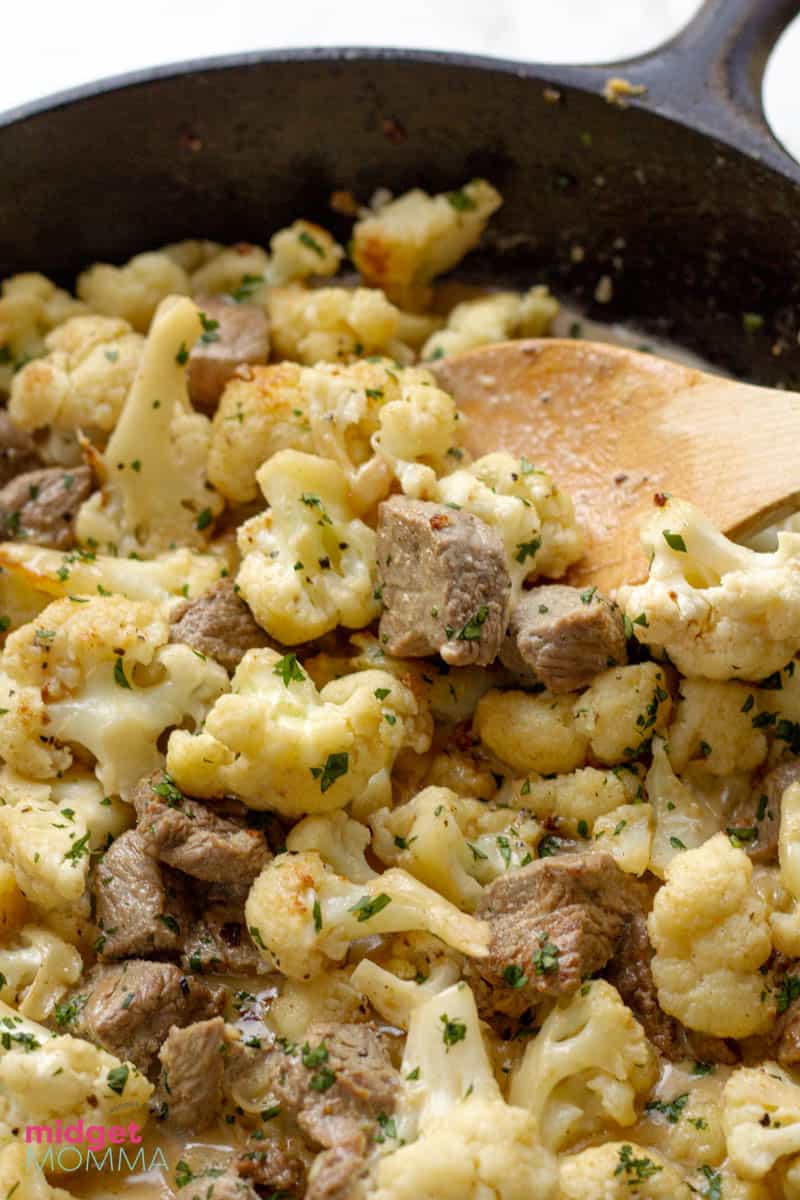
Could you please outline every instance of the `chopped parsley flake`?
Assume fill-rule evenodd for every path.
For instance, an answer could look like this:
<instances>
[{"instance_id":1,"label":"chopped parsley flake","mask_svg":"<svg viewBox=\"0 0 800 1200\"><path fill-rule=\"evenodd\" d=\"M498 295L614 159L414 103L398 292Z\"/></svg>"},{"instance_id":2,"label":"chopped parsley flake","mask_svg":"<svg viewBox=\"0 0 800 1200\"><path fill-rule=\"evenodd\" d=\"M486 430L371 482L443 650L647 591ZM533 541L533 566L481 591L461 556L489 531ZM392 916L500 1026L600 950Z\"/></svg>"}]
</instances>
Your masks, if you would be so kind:
<instances>
[{"instance_id":1,"label":"chopped parsley flake","mask_svg":"<svg viewBox=\"0 0 800 1200\"><path fill-rule=\"evenodd\" d=\"M450 1020L446 1014L441 1014L439 1018L443 1025L443 1041L448 1050L452 1046L465 1039L467 1031L467 1027L465 1023L456 1019Z\"/></svg>"},{"instance_id":2,"label":"chopped parsley flake","mask_svg":"<svg viewBox=\"0 0 800 1200\"><path fill-rule=\"evenodd\" d=\"M347 751L332 753L328 756L323 766L311 768L312 777L319 780L321 793L325 793L339 778L347 774L349 767L349 756Z\"/></svg>"},{"instance_id":3,"label":"chopped parsley flake","mask_svg":"<svg viewBox=\"0 0 800 1200\"><path fill-rule=\"evenodd\" d=\"M682 536L669 530L662 530L663 537L669 547L678 552L687 553L687 548L685 542Z\"/></svg>"},{"instance_id":4,"label":"chopped parsley flake","mask_svg":"<svg viewBox=\"0 0 800 1200\"><path fill-rule=\"evenodd\" d=\"M131 690L131 685L125 674L122 656L117 656L114 667L114 679L117 686L127 690Z\"/></svg>"},{"instance_id":5,"label":"chopped parsley flake","mask_svg":"<svg viewBox=\"0 0 800 1200\"><path fill-rule=\"evenodd\" d=\"M359 923L365 922L384 909L391 901L391 897L384 893L380 893L374 898L367 895L360 898L355 905L350 908L349 911L356 914Z\"/></svg>"},{"instance_id":6,"label":"chopped parsley flake","mask_svg":"<svg viewBox=\"0 0 800 1200\"><path fill-rule=\"evenodd\" d=\"M281 678L284 684L287 688L291 682L301 682L306 679L306 675L299 665L295 653L288 653L276 663L273 669L273 674Z\"/></svg>"}]
</instances>

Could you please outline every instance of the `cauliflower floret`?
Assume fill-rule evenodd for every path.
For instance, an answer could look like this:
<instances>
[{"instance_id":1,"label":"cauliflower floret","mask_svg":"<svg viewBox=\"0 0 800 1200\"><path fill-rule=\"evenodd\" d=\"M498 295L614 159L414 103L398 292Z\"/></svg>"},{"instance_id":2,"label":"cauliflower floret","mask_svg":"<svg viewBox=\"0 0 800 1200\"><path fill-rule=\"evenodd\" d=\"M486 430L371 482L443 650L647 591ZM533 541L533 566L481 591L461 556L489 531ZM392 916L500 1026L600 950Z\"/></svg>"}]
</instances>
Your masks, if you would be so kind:
<instances>
[{"instance_id":1,"label":"cauliflower floret","mask_svg":"<svg viewBox=\"0 0 800 1200\"><path fill-rule=\"evenodd\" d=\"M126 795L140 778L164 763L156 742L164 730L188 722L199 725L213 701L227 686L227 675L222 666L198 656L185 644L168 645L168 624L153 605L116 598L91 598L79 605L64 598L45 608L38 623L28 625L9 636L3 656L0 681L3 709L0 713L0 752L11 767L33 779L50 779L72 764L76 744L95 756L95 772L107 794Z\"/></svg>"},{"instance_id":2,"label":"cauliflower floret","mask_svg":"<svg viewBox=\"0 0 800 1200\"><path fill-rule=\"evenodd\" d=\"M422 361L430 360L465 351L486 344L502 342L512 338L539 337L549 333L551 323L561 307L545 286L534 286L527 293L501 292L460 303L450 312L445 329L435 333L426 341L421 353Z\"/></svg>"},{"instance_id":3,"label":"cauliflower floret","mask_svg":"<svg viewBox=\"0 0 800 1200\"><path fill-rule=\"evenodd\" d=\"M40 1021L52 1015L54 1007L69 987L77 983L83 971L83 961L77 949L49 930L33 925L27 925L21 929L13 940L0 946L0 999L17 1008L22 1015Z\"/></svg>"},{"instance_id":4,"label":"cauliflower floret","mask_svg":"<svg viewBox=\"0 0 800 1200\"><path fill-rule=\"evenodd\" d=\"M591 685L574 703L575 724L598 760L609 764L620 763L635 757L645 746L655 731L660 731L666 725L671 708L671 700L668 692L663 668L652 662L611 668L597 676Z\"/></svg>"},{"instance_id":5,"label":"cauliflower floret","mask_svg":"<svg viewBox=\"0 0 800 1200\"><path fill-rule=\"evenodd\" d=\"M700 760L703 768L715 775L729 775L738 770L750 770L762 763L767 753L766 737L757 723L759 709L754 702L752 689L741 683L703 680L681 680L680 696L668 733L671 761L676 771L681 772L692 760Z\"/></svg>"},{"instance_id":6,"label":"cauliflower floret","mask_svg":"<svg viewBox=\"0 0 800 1200\"><path fill-rule=\"evenodd\" d=\"M229 247L217 246L217 252L191 268L190 283L191 294L199 298L222 293L241 294L240 289L245 291L244 299L252 298L254 294L260 295L269 262L268 254L264 248L247 242L242 242Z\"/></svg>"},{"instance_id":7,"label":"cauliflower floret","mask_svg":"<svg viewBox=\"0 0 800 1200\"><path fill-rule=\"evenodd\" d=\"M484 180L475 179L457 191L431 196L419 189L409 191L356 222L353 231L352 259L367 283L383 288L392 299L413 308L427 300L434 277L452 268L477 244L490 216L503 203L500 194Z\"/></svg>"},{"instance_id":8,"label":"cauliflower floret","mask_svg":"<svg viewBox=\"0 0 800 1200\"><path fill-rule=\"evenodd\" d=\"M99 595L120 595L130 599L168 605L177 600L198 598L218 580L225 569L219 558L196 553L186 548L171 550L150 560L123 558L79 550L61 552L23 542L0 543L0 566L4 578L29 591L38 599L35 616L53 599L69 596L74 604L83 602L83 597ZM11 622L16 626L27 621Z\"/></svg>"},{"instance_id":9,"label":"cauliflower floret","mask_svg":"<svg viewBox=\"0 0 800 1200\"><path fill-rule=\"evenodd\" d=\"M345 253L329 232L320 226L302 219L296 221L290 226L278 231L270 240L271 258L268 273L268 281L271 286L277 286L312 276L328 276L336 274Z\"/></svg>"},{"instance_id":10,"label":"cauliflower floret","mask_svg":"<svg viewBox=\"0 0 800 1200\"><path fill-rule=\"evenodd\" d=\"M246 922L252 938L266 962L292 979L307 980L322 972L331 960L343 960L352 941L373 935L414 930L430 932L455 949L478 958L486 954L489 938L489 925L464 914L446 900L402 870L393 868L360 885L329 869L315 851L278 855L264 868L252 886L245 905Z\"/></svg>"},{"instance_id":11,"label":"cauliflower floret","mask_svg":"<svg viewBox=\"0 0 800 1200\"><path fill-rule=\"evenodd\" d=\"M646 782L646 791L655 819L655 829L651 849L650 870L661 879L665 879L667 867L681 851L696 849L719 831L720 817L710 806L673 772L665 740L657 735L652 742L653 758Z\"/></svg>"},{"instance_id":12,"label":"cauliflower floret","mask_svg":"<svg viewBox=\"0 0 800 1200\"><path fill-rule=\"evenodd\" d=\"M460 907L472 912L479 901L485 886L507 870L512 870L531 860L542 835L542 828L524 813L488 807L483 801L461 797L445 787L429 786L399 808L378 810L371 819L374 834L373 851L382 862L401 867Z\"/></svg>"},{"instance_id":13,"label":"cauliflower floret","mask_svg":"<svg viewBox=\"0 0 800 1200\"><path fill-rule=\"evenodd\" d=\"M268 503L268 509L239 526L238 543L243 560L236 583L256 619L268 633L288 646L316 638L340 625L358 629L378 617L380 609L376 595L377 573L374 531L355 515L349 501L346 472L330 460L289 449L273 455L257 472L258 482Z\"/></svg>"},{"instance_id":14,"label":"cauliflower floret","mask_svg":"<svg viewBox=\"0 0 800 1200\"><path fill-rule=\"evenodd\" d=\"M22 367L29 359L42 355L45 348L45 336L57 326L70 318L86 311L86 306L55 285L43 275L35 273L25 273L3 280L0 296L0 392L10 391L15 369Z\"/></svg>"},{"instance_id":15,"label":"cauliflower floret","mask_svg":"<svg viewBox=\"0 0 800 1200\"><path fill-rule=\"evenodd\" d=\"M253 808L271 809L291 817L336 810L354 801L377 808L390 803L390 772L396 756L404 746L423 754L430 745L432 723L429 714L421 709L410 690L387 673L379 671L358 672L327 684L320 692L298 664L268 649L248 651L234 674L230 693L221 697L207 716L202 733L173 732L168 745L168 769L179 787L195 797L216 797L232 792Z\"/></svg>"},{"instance_id":16,"label":"cauliflower floret","mask_svg":"<svg viewBox=\"0 0 800 1200\"><path fill-rule=\"evenodd\" d=\"M51 921L52 915L78 905L84 895L93 856L102 853L113 839L130 827L131 809L115 797L106 797L96 779L81 772L71 772L51 784L24 779L5 767L0 778L0 856L12 866L17 884L29 902Z\"/></svg>"},{"instance_id":17,"label":"cauliflower floret","mask_svg":"<svg viewBox=\"0 0 800 1200\"><path fill-rule=\"evenodd\" d=\"M80 509L76 525L79 542L110 547L122 554L136 553L148 557L177 546L204 547L223 501L205 479L211 428L208 418L194 412L189 401L185 367L189 348L202 333L201 313L189 299L170 297L160 305L145 344L136 376L104 456L96 455L96 469L105 477L102 489L91 496ZM208 330L202 336L214 336Z\"/></svg>"},{"instance_id":18,"label":"cauliflower floret","mask_svg":"<svg viewBox=\"0 0 800 1200\"><path fill-rule=\"evenodd\" d=\"M497 798L500 803L510 804L514 808L527 808L539 819L557 818L558 825L571 836L586 836L597 819L624 805L642 801L644 797L640 769L633 765L624 765L606 772L592 767L581 768L571 773L547 777L528 776L510 781L503 786Z\"/></svg>"},{"instance_id":19,"label":"cauliflower floret","mask_svg":"<svg viewBox=\"0 0 800 1200\"><path fill-rule=\"evenodd\" d=\"M585 762L588 738L577 723L573 714L574 699L569 695L555 696L545 693L535 695L528 692L491 690L482 697L476 709L474 727L483 744L496 756L519 772L534 772L546 775L573 771Z\"/></svg>"},{"instance_id":20,"label":"cauliflower floret","mask_svg":"<svg viewBox=\"0 0 800 1200\"><path fill-rule=\"evenodd\" d=\"M398 975L368 958L363 958L352 973L351 983L384 1019L399 1028L408 1029L412 1013L432 996L437 995L460 980L461 966L456 956L434 938L428 938L437 948L426 957L423 974L418 968L411 978ZM399 966L410 972L413 964L408 960L400 960ZM425 935L410 935L414 937L425 937Z\"/></svg>"},{"instance_id":21,"label":"cauliflower floret","mask_svg":"<svg viewBox=\"0 0 800 1200\"><path fill-rule=\"evenodd\" d=\"M416 1134L416 1139L380 1158L375 1165L373 1200L512 1200L554 1200L557 1189L555 1159L540 1143L534 1123L526 1109L507 1104L502 1098L483 1039L473 994L463 982L433 997L412 1012L402 1066L404 1082L396 1124L399 1136L407 1142Z\"/></svg>"},{"instance_id":22,"label":"cauliflower floret","mask_svg":"<svg viewBox=\"0 0 800 1200\"><path fill-rule=\"evenodd\" d=\"M132 1063L121 1063L119 1059L86 1041L68 1035L57 1036L0 1001L0 1019L7 1032L0 1041L0 1141L5 1141L30 1125L48 1125L59 1119L66 1125L81 1121L87 1126L136 1123L144 1127L148 1116L147 1103L154 1088Z\"/></svg>"},{"instance_id":23,"label":"cauliflower floret","mask_svg":"<svg viewBox=\"0 0 800 1200\"><path fill-rule=\"evenodd\" d=\"M371 508L389 492L394 472L403 477L417 471L432 479L455 465L462 428L453 400L437 387L428 371L395 368L386 361L361 361L346 366L330 363L308 368L289 363L250 368L246 378L234 378L226 388L213 422L209 461L209 479L229 499L239 504L257 497L256 471L261 464L281 450L290 449L333 459L346 474L351 502L357 515Z\"/></svg>"},{"instance_id":24,"label":"cauliflower floret","mask_svg":"<svg viewBox=\"0 0 800 1200\"><path fill-rule=\"evenodd\" d=\"M437 495L430 498L465 509L495 528L503 541L514 588L518 593L524 581L540 575L557 578L582 555L583 539L577 527L571 500L558 489L547 473L534 467L525 458L517 459L505 452L495 452L482 457L466 468L458 470L438 482Z\"/></svg>"},{"instance_id":25,"label":"cauliflower floret","mask_svg":"<svg viewBox=\"0 0 800 1200\"><path fill-rule=\"evenodd\" d=\"M169 295L189 295L189 280L183 268L166 253L155 251L136 255L121 267L102 263L95 264L82 273L77 280L77 293L93 312L125 320L139 333L146 333L160 303Z\"/></svg>"},{"instance_id":26,"label":"cauliflower floret","mask_svg":"<svg viewBox=\"0 0 800 1200\"><path fill-rule=\"evenodd\" d=\"M513 1073L510 1091L511 1103L530 1109L544 1145L557 1151L610 1121L621 1127L636 1123L636 1097L650 1089L658 1074L656 1057L642 1029L613 986L603 980L594 980L564 1003L557 1004L543 1022L541 1030L529 1044L519 1068Z\"/></svg>"},{"instance_id":27,"label":"cauliflower floret","mask_svg":"<svg viewBox=\"0 0 800 1200\"><path fill-rule=\"evenodd\" d=\"M727 540L692 504L670 499L647 523L641 534L643 548L652 557L647 582L618 589L618 599L631 619L634 636L645 645L664 648L683 675L718 679L760 679L781 669L800 648L800 533L779 532L778 549L767 554L751 550Z\"/></svg>"},{"instance_id":28,"label":"cauliflower floret","mask_svg":"<svg viewBox=\"0 0 800 1200\"><path fill-rule=\"evenodd\" d=\"M655 952L651 966L661 1008L692 1029L719 1037L743 1037L767 1031L774 1013L766 1001L764 978L759 969L772 951L766 903L752 886L753 867L747 855L720 832L698 848L678 855L665 869L666 881L656 894L647 926Z\"/></svg>"},{"instance_id":29,"label":"cauliflower floret","mask_svg":"<svg viewBox=\"0 0 800 1200\"><path fill-rule=\"evenodd\" d=\"M800 956L800 784L794 783L783 792L780 805L779 843L780 883L791 899L790 911L773 911L769 917L776 949L792 957Z\"/></svg>"},{"instance_id":30,"label":"cauliflower floret","mask_svg":"<svg viewBox=\"0 0 800 1200\"><path fill-rule=\"evenodd\" d=\"M789 1155L795 1160L800 1154L800 1089L790 1075L772 1061L755 1068L740 1067L731 1075L724 1088L724 1125L730 1159L738 1175L747 1180L761 1180L782 1159Z\"/></svg>"},{"instance_id":31,"label":"cauliflower floret","mask_svg":"<svg viewBox=\"0 0 800 1200\"><path fill-rule=\"evenodd\" d=\"M644 1148L634 1143L607 1142L561 1159L559 1172L560 1200L649 1200L691 1200L692 1192L679 1173L665 1158L648 1147Z\"/></svg>"},{"instance_id":32,"label":"cauliflower floret","mask_svg":"<svg viewBox=\"0 0 800 1200\"><path fill-rule=\"evenodd\" d=\"M54 428L74 435L79 430L96 440L112 430L117 420L139 364L144 340L141 335L133 332L127 322L112 318L93 315L71 318L51 332L44 341L48 354L26 366L15 375L11 389L9 413L14 423L27 431Z\"/></svg>"},{"instance_id":33,"label":"cauliflower floret","mask_svg":"<svg viewBox=\"0 0 800 1200\"><path fill-rule=\"evenodd\" d=\"M306 817L295 825L286 839L287 849L294 854L311 850L316 851L327 865L335 871L357 883L366 883L377 875L365 859L365 851L371 840L370 830L360 822L339 811Z\"/></svg>"},{"instance_id":34,"label":"cauliflower floret","mask_svg":"<svg viewBox=\"0 0 800 1200\"><path fill-rule=\"evenodd\" d=\"M205 239L186 239L176 243L171 243L160 248L161 253L165 254L190 275L219 255L225 249L221 243Z\"/></svg>"},{"instance_id":35,"label":"cauliflower floret","mask_svg":"<svg viewBox=\"0 0 800 1200\"><path fill-rule=\"evenodd\" d=\"M398 340L400 312L379 289L336 287L309 289L299 283L283 287L271 288L266 297L266 308L269 315L272 345L276 356L309 365L326 361L339 362L366 355L382 354L407 360L411 355Z\"/></svg>"},{"instance_id":36,"label":"cauliflower floret","mask_svg":"<svg viewBox=\"0 0 800 1200\"><path fill-rule=\"evenodd\" d=\"M620 869L630 874L641 875L649 866L654 828L654 815L650 804L639 803L623 805L600 817L595 821L592 831L591 850L607 851L614 857Z\"/></svg>"},{"instance_id":37,"label":"cauliflower floret","mask_svg":"<svg viewBox=\"0 0 800 1200\"><path fill-rule=\"evenodd\" d=\"M434 716L445 725L457 724L471 717L480 698L504 677L498 672L478 667L463 667L455 671L433 660L411 660L396 658L385 653L377 637L369 632L363 631L349 637L350 645L356 653L336 654L321 653L305 660L305 666L318 687L355 670L378 669L385 670L407 684L417 696L425 697ZM484 766L480 772L484 779L489 772ZM436 779L445 786L453 786L444 779ZM484 790L479 793L485 797L488 793Z\"/></svg>"},{"instance_id":38,"label":"cauliflower floret","mask_svg":"<svg viewBox=\"0 0 800 1200\"><path fill-rule=\"evenodd\" d=\"M17 1200L76 1200L72 1194L60 1188L50 1186L38 1164L31 1160L28 1147L20 1143L10 1143L0 1151L0 1194L7 1198L13 1197Z\"/></svg>"}]
</instances>

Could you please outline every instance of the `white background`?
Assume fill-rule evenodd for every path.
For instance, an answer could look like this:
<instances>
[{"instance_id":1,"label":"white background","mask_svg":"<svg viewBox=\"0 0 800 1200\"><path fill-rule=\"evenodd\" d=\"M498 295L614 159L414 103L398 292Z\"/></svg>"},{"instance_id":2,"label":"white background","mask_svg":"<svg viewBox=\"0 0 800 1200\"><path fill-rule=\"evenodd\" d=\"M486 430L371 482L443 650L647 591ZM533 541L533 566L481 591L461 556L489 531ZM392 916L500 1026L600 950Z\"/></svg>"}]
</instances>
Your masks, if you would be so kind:
<instances>
[{"instance_id":1,"label":"white background","mask_svg":"<svg viewBox=\"0 0 800 1200\"><path fill-rule=\"evenodd\" d=\"M701 0L406 0L390 6L377 0L143 0L124 6L109 0L30 0L13 5L13 18L5 13L3 66L0 75L0 111L36 97L95 78L178 59L256 49L316 45L390 45L432 49L449 49L529 60L560 62L605 62L639 53L667 39L692 17ZM787 146L800 158L800 110L796 82L800 66L800 18L779 44L768 71L764 94L768 117Z\"/></svg>"}]
</instances>

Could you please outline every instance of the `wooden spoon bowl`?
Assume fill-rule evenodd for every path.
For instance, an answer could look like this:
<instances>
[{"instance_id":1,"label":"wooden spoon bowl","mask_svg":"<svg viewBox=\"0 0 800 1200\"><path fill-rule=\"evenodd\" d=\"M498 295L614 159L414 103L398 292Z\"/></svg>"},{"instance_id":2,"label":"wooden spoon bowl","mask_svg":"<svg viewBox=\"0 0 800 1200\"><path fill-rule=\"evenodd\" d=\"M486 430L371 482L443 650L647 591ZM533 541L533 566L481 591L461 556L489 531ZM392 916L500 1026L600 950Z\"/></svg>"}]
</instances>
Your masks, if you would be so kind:
<instances>
[{"instance_id":1,"label":"wooden spoon bowl","mask_svg":"<svg viewBox=\"0 0 800 1200\"><path fill-rule=\"evenodd\" d=\"M741 538L800 507L800 395L740 383L620 346L565 339L516 341L483 347L431 364L436 377L470 419L466 443L475 455L500 448L525 457L548 470L561 488L571 496L586 537L586 556L570 571L570 583L592 583L607 591L642 578L648 567L637 538L641 519L667 492L696 504L724 533Z\"/></svg>"}]
</instances>

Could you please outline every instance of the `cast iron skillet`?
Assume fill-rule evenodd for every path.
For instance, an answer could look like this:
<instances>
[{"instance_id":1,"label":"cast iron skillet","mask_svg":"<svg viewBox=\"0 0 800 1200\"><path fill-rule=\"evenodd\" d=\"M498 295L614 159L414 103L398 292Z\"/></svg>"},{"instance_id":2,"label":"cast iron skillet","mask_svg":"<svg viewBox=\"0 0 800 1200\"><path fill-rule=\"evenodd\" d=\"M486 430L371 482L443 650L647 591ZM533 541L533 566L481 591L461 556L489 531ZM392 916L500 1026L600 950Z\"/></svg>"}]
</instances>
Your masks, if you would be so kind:
<instances>
[{"instance_id":1,"label":"cast iron skillet","mask_svg":"<svg viewBox=\"0 0 800 1200\"><path fill-rule=\"evenodd\" d=\"M261 52L163 68L86 86L0 116L0 275L38 268L70 283L77 269L95 259L123 260L133 252L190 235L259 241L298 214L319 220L348 236L327 207L331 190L345 187L365 199L376 186L450 188L480 173L500 187L505 199L486 250L468 260L469 274L510 283L545 280L604 319L635 317L735 372L800 388L800 169L771 136L761 110L760 83L770 48L798 7L797 0L709 0L694 21L670 43L651 54L611 67L544 67L448 54L362 49ZM606 103L600 91L611 73L648 85L648 93L623 111ZM603 273L613 278L613 303L595 307L593 291ZM744 334L744 312L763 316L762 332ZM585 250L581 263L569 251L578 244Z\"/></svg>"}]
</instances>

